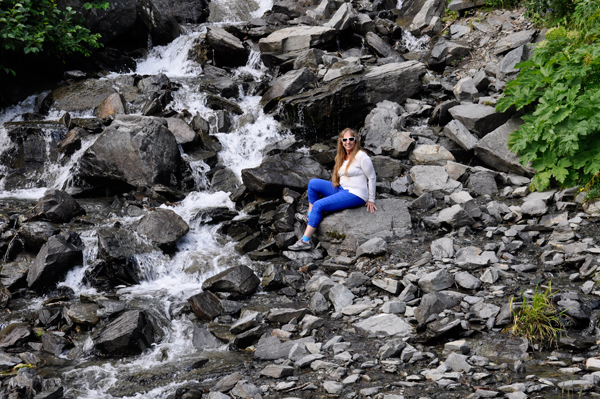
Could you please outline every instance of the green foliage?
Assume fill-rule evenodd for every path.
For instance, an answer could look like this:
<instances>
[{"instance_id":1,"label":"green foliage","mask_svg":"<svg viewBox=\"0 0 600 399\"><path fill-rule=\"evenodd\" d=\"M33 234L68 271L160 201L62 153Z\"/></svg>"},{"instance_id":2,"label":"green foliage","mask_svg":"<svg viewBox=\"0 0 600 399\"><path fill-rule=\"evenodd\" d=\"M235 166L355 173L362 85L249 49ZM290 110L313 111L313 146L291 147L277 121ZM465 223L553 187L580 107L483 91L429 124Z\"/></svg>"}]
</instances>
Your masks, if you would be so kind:
<instances>
[{"instance_id":1,"label":"green foliage","mask_svg":"<svg viewBox=\"0 0 600 399\"><path fill-rule=\"evenodd\" d=\"M66 55L73 53L80 53L86 56L91 55L91 50L100 46L98 42L100 35L91 33L87 28L79 25L75 19L75 13L70 6L63 11L57 8L56 0L0 0L0 68L5 72L16 73L5 65L6 61L21 51L25 54L35 54L44 52L60 59ZM86 3L85 8L108 9L108 3L100 0L95 0L91 3Z\"/></svg>"},{"instance_id":2,"label":"green foliage","mask_svg":"<svg viewBox=\"0 0 600 399\"><path fill-rule=\"evenodd\" d=\"M536 285L533 297L529 299L523 294L523 301L522 305L519 309L515 310L513 306L514 297L511 298L510 303L513 314L513 324L505 330L516 336L526 338L530 343L542 346L550 346L558 340L559 335L565 331L560 319L564 312L557 312L551 298L553 294L551 288L551 284L549 284L545 291L540 291Z\"/></svg>"},{"instance_id":3,"label":"green foliage","mask_svg":"<svg viewBox=\"0 0 600 399\"><path fill-rule=\"evenodd\" d=\"M591 178L600 172L600 96L600 43L598 39L600 31L600 18L589 18L589 12L597 16L600 11L600 0L575 0L577 7L569 25L578 29L568 29L563 26L549 30L545 41L539 44L530 59L517 65L520 70L518 77L507 84L506 90L497 105L498 111L503 112L512 106L529 111L523 116L524 124L510 135L508 143L510 149L520 155L522 164L531 166L537 171L530 189L542 191L552 185L567 187L586 184Z\"/></svg>"},{"instance_id":4,"label":"green foliage","mask_svg":"<svg viewBox=\"0 0 600 399\"><path fill-rule=\"evenodd\" d=\"M523 0L521 4L526 8L526 16L542 21L549 25L558 21L566 17L572 13L574 8L574 3L578 0Z\"/></svg>"},{"instance_id":5,"label":"green foliage","mask_svg":"<svg viewBox=\"0 0 600 399\"><path fill-rule=\"evenodd\" d=\"M486 6L492 8L496 8L503 9L512 8L516 7L519 3L519 0L486 0Z\"/></svg>"}]
</instances>

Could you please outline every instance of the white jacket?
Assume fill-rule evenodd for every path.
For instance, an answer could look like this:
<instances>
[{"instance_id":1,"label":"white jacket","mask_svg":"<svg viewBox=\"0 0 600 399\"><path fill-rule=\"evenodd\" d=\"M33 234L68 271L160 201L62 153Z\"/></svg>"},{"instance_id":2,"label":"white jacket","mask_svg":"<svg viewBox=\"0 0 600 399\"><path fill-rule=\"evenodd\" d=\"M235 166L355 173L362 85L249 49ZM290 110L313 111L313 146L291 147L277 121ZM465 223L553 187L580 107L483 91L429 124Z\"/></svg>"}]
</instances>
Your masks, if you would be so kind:
<instances>
[{"instance_id":1,"label":"white jacket","mask_svg":"<svg viewBox=\"0 0 600 399\"><path fill-rule=\"evenodd\" d=\"M346 174L346 168L348 161L345 161L340 168L338 174L340 178L340 184L342 188L359 197L365 201L369 201L374 202L376 189L376 175L370 158L366 153L361 150L356 155L352 163L349 167Z\"/></svg>"}]
</instances>

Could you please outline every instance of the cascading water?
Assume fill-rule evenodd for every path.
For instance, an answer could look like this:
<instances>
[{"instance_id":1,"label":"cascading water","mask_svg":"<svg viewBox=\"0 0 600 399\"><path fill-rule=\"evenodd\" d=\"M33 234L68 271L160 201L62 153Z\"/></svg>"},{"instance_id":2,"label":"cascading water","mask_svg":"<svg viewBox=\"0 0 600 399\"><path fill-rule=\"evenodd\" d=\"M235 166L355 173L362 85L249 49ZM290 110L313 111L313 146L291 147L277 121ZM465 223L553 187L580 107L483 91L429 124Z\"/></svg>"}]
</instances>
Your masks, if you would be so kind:
<instances>
[{"instance_id":1,"label":"cascading water","mask_svg":"<svg viewBox=\"0 0 600 399\"><path fill-rule=\"evenodd\" d=\"M250 260L234 251L232 243L223 244L215 238L218 225L204 224L203 211L209 208L224 207L236 209L228 193L203 191L209 186L205 174L209 168L203 161L191 161L197 191L191 192L182 202L168 207L182 217L190 227L190 232L178 242L178 250L172 257L156 252L135 256L145 279L138 285L117 289L116 294L123 300L152 314L158 322L163 338L149 350L137 357L118 360L99 360L92 355L93 343L89 336L79 344L85 357L57 370L56 375L62 378L68 396L82 398L112 398L114 389L131 398L161 398L171 393L179 386L190 381L190 377L181 372L180 367L198 358L198 350L192 346L192 322L178 312L189 297L201 292L201 284L207 278L229 267L242 264L251 265ZM218 155L220 163L229 168L240 178L242 169L258 166L263 159L263 148L286 137L272 116L264 115L259 103L260 97L245 95L242 91L238 102L244 113L234 118L232 133L215 133L224 148ZM136 73L140 75L152 75L162 73L181 86L170 105L175 111L186 111L193 115L198 114L206 120L215 120L215 112L205 106L205 94L194 91L193 78L202 72L201 66L188 60L188 53L197 38L207 30L205 26L195 27L168 45L151 49L147 58L139 61ZM72 155L69 162L50 163L44 167L43 178L47 183L45 187L8 191L0 188L0 198L38 200L46 188L68 188L71 174L81 156L94 141L93 137L82 143L82 148ZM85 248L83 266L71 270L60 285L70 287L77 294L103 294L84 282L85 272L96 258L98 251L97 239L94 229L80 232ZM0 115L0 153L12 145L3 126L4 122L21 120L20 115L26 112L34 112L35 95L19 105L5 110ZM234 11L245 5L236 0L211 1L211 9L221 16L221 21L240 21L240 14ZM259 53L252 52L247 65L236 70L234 74L261 80L267 70L262 64ZM169 375L169 379L147 387L123 388L131 376L144 375ZM107 227L118 221L124 227L132 226L141 217L124 217L110 213L104 222ZM260 0L253 5L251 15L259 16L272 6L272 1ZM56 120L61 117L61 113L52 110L47 120ZM41 307L41 300L29 305L30 311ZM104 78L115 81L120 75L112 74ZM93 116L91 111L75 116ZM233 3L242 5L236 8Z\"/></svg>"}]
</instances>

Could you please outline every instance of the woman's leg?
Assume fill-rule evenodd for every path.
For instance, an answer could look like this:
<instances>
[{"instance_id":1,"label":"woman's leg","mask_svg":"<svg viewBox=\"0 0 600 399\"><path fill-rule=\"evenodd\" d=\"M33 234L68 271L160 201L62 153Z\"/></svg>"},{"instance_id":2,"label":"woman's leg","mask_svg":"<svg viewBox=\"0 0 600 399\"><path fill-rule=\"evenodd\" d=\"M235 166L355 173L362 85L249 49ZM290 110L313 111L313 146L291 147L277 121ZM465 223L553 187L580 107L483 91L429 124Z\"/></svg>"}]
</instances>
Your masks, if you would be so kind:
<instances>
[{"instance_id":1,"label":"woman's leg","mask_svg":"<svg viewBox=\"0 0 600 399\"><path fill-rule=\"evenodd\" d=\"M313 235L321 220L323 212L333 212L345 209L364 205L366 203L361 198L342 189L338 189L336 193L320 199L314 203L308 225L304 235L309 238Z\"/></svg>"}]
</instances>

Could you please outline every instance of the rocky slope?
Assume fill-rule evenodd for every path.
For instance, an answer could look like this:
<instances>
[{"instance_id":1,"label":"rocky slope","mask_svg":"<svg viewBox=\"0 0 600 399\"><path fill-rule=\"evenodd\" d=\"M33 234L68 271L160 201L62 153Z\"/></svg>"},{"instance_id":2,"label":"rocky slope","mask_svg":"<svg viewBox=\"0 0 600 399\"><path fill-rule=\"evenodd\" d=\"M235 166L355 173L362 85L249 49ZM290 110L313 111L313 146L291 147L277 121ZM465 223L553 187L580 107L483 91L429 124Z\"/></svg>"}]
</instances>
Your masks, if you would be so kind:
<instances>
[{"instance_id":1,"label":"rocky slope","mask_svg":"<svg viewBox=\"0 0 600 399\"><path fill-rule=\"evenodd\" d=\"M394 1L323 2L276 1L271 11L247 24L210 26L188 55L203 66L202 74L181 82L162 74L107 76L70 72L54 90L39 97L37 111L22 116L23 121L4 124L12 145L1 154L4 190L47 186L43 171L52 163L78 157L70 184L47 192L31 210L11 201L1 203L0 238L3 326L0 335L4 393L13 397L63 397L72 377L44 366L65 360L123 358L131 360L161 341L170 321L117 294L119 287L137 285L147 277L135 255L157 252L172 256L191 227L176 212L158 207L180 201L197 186L192 162L201 160L209 166L210 191L228 191L238 210L217 206L197 216L207 224L219 224L218 234L255 262L252 267L234 266L204 281L201 292L172 307L172 316L194 320L190 341L199 353L193 361L151 376L142 371L110 389L111 396L129 396L161 386L172 379L187 382L163 395L170 398L347 397L407 398L488 397L524 398L596 395L600 381L597 340L598 204L581 205L585 194L576 189L531 194L527 188L533 172L506 148L508 135L521 124L518 113L495 113L494 105L507 81L516 75L515 66L543 36L518 10L482 10L472 2L454 0L448 8L461 14L455 21L444 18L444 1ZM358 128L378 175L375 215L355 208L327 216L319 228L314 250L297 253L286 251L306 227L294 215L307 211L305 188L310 178L329 178L335 152L335 135L346 126ZM247 94L263 96L259 105L295 134L266 149L263 163L238 175L218 162L222 145L214 133L230 131L250 122L239 104L239 86ZM560 313L565 331L550 349L505 332L524 298L532 298L536 289L552 288L551 301ZM69 271L83 264L86 241L97 240L98 253L85 268L85 282L101 294L75 296L68 287L55 288ZM173 108L174 93L191 87L204 95L215 116L212 120ZM232 68L245 65L256 50L274 77L268 81L233 72ZM104 222L113 215L141 218L131 226ZM19 308L24 301L39 301L45 299L33 313ZM412 46L413 34L423 38L423 49ZM49 111L62 116L57 122L44 117ZM93 109L95 117L71 117Z\"/></svg>"}]
</instances>

